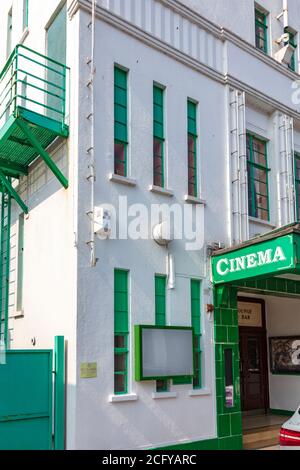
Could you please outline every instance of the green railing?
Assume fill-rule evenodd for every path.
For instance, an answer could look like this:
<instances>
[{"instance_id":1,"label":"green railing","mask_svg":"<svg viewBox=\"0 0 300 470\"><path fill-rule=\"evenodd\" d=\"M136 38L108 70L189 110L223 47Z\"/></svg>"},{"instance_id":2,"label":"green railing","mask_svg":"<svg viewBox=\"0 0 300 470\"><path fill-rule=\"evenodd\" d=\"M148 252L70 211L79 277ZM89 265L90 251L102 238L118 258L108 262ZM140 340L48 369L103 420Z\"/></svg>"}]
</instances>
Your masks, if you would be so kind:
<instances>
[{"instance_id":1,"label":"green railing","mask_svg":"<svg viewBox=\"0 0 300 470\"><path fill-rule=\"evenodd\" d=\"M18 108L27 110L46 117L60 123L65 127L67 118L66 114L68 106L68 92L69 70L67 66L56 61L22 45L17 45L8 59L0 75L0 130L12 115L17 118Z\"/></svg>"}]
</instances>

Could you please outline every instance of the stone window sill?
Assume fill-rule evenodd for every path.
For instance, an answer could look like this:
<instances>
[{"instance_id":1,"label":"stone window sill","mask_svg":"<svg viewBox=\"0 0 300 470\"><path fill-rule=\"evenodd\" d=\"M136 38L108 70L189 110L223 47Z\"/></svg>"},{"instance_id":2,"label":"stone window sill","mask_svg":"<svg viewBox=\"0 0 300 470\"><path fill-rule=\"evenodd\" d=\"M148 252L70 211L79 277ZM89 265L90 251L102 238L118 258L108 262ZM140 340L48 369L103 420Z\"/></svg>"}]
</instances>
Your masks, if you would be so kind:
<instances>
[{"instance_id":1,"label":"stone window sill","mask_svg":"<svg viewBox=\"0 0 300 470\"><path fill-rule=\"evenodd\" d=\"M149 191L150 191L157 194L168 197L172 197L174 196L174 192L170 189L168 189L153 185L150 185L149 187Z\"/></svg>"},{"instance_id":2,"label":"stone window sill","mask_svg":"<svg viewBox=\"0 0 300 470\"><path fill-rule=\"evenodd\" d=\"M110 174L109 176L109 180L112 182L125 185L128 186L133 187L137 185L137 183L135 179L118 175L114 174Z\"/></svg>"},{"instance_id":3,"label":"stone window sill","mask_svg":"<svg viewBox=\"0 0 300 470\"><path fill-rule=\"evenodd\" d=\"M164 399L177 398L177 393L175 392L156 392L152 393L152 398L155 399Z\"/></svg>"},{"instance_id":4,"label":"stone window sill","mask_svg":"<svg viewBox=\"0 0 300 470\"><path fill-rule=\"evenodd\" d=\"M269 227L273 229L276 227L273 223L257 218L249 216L249 222L251 222L256 223L260 225Z\"/></svg>"},{"instance_id":5,"label":"stone window sill","mask_svg":"<svg viewBox=\"0 0 300 470\"><path fill-rule=\"evenodd\" d=\"M192 196L186 195L184 196L184 200L186 203L198 205L206 205L206 201L200 198Z\"/></svg>"},{"instance_id":6,"label":"stone window sill","mask_svg":"<svg viewBox=\"0 0 300 470\"><path fill-rule=\"evenodd\" d=\"M21 37L19 41L19 44L23 44L26 38L28 37L29 33L29 29L30 28L26 27L23 32Z\"/></svg>"},{"instance_id":7,"label":"stone window sill","mask_svg":"<svg viewBox=\"0 0 300 470\"><path fill-rule=\"evenodd\" d=\"M15 311L13 314L9 315L9 318L14 318L16 319L25 317L24 316L24 311L22 310L18 311Z\"/></svg>"},{"instance_id":8,"label":"stone window sill","mask_svg":"<svg viewBox=\"0 0 300 470\"><path fill-rule=\"evenodd\" d=\"M194 389L196 390L190 390L189 392L189 396L191 397L206 396L210 396L211 394L211 390L209 389L198 389L200 390Z\"/></svg>"},{"instance_id":9,"label":"stone window sill","mask_svg":"<svg viewBox=\"0 0 300 470\"><path fill-rule=\"evenodd\" d=\"M109 401L110 403L125 402L136 401L138 400L138 396L135 394L126 394L122 395L110 395L109 397Z\"/></svg>"}]
</instances>

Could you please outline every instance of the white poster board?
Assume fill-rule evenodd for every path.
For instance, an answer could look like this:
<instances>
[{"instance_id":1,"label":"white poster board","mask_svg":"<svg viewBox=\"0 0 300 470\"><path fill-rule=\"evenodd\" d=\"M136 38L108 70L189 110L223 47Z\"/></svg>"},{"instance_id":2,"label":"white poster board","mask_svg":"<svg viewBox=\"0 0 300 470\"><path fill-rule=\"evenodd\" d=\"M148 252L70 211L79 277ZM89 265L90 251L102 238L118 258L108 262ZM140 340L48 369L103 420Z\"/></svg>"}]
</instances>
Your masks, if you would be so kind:
<instances>
[{"instance_id":1,"label":"white poster board","mask_svg":"<svg viewBox=\"0 0 300 470\"><path fill-rule=\"evenodd\" d=\"M194 376L193 359L193 333L192 329L144 328L142 330L142 375L144 379L155 378L189 376Z\"/></svg>"}]
</instances>

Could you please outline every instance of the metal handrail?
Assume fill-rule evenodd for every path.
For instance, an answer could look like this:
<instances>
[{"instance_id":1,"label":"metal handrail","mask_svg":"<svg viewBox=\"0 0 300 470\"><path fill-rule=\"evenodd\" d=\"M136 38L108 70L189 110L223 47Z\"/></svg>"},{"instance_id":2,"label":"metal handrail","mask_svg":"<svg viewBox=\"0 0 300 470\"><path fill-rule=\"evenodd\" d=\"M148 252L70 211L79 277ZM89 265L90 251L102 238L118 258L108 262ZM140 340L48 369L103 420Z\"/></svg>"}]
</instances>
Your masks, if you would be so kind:
<instances>
[{"instance_id":1,"label":"metal handrail","mask_svg":"<svg viewBox=\"0 0 300 470\"><path fill-rule=\"evenodd\" d=\"M7 114L6 121L10 115L15 114L18 107L28 109L65 125L66 115L66 111L67 75L69 71L69 67L51 58L37 52L23 45L17 45L10 55L3 68L0 74L0 121ZM37 73L34 69L38 69ZM5 101L9 98L9 102Z\"/></svg>"}]
</instances>

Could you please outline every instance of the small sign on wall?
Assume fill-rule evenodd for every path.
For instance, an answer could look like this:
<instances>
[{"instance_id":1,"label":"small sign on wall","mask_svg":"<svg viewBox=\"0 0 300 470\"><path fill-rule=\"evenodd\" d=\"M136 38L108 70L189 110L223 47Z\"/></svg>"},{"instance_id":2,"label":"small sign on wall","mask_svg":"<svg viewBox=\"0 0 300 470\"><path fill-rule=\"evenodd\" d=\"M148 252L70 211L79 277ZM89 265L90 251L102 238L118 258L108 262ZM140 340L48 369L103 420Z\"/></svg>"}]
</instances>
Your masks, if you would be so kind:
<instances>
[{"instance_id":1,"label":"small sign on wall","mask_svg":"<svg viewBox=\"0 0 300 470\"><path fill-rule=\"evenodd\" d=\"M262 327L262 307L261 303L246 302L238 301L238 322L239 326L250 327Z\"/></svg>"},{"instance_id":2,"label":"small sign on wall","mask_svg":"<svg viewBox=\"0 0 300 470\"><path fill-rule=\"evenodd\" d=\"M80 378L85 378L83 379L92 378L96 378L97 376L97 362L92 362L94 363L81 363L80 366Z\"/></svg>"}]
</instances>

